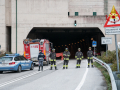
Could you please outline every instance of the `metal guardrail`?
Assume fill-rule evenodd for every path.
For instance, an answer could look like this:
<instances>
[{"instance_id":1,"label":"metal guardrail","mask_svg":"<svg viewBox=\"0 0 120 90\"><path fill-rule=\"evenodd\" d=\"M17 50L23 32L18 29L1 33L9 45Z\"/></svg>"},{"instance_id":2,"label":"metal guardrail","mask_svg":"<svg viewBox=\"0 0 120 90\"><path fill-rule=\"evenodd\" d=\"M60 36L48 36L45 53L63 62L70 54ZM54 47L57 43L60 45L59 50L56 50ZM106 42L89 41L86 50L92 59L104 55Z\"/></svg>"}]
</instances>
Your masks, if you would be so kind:
<instances>
[{"instance_id":1,"label":"metal guardrail","mask_svg":"<svg viewBox=\"0 0 120 90\"><path fill-rule=\"evenodd\" d=\"M112 86L112 90L117 90L117 88L115 80L111 69L110 66L101 60L95 57L93 57L93 59L105 68L108 72L110 76Z\"/></svg>"}]
</instances>

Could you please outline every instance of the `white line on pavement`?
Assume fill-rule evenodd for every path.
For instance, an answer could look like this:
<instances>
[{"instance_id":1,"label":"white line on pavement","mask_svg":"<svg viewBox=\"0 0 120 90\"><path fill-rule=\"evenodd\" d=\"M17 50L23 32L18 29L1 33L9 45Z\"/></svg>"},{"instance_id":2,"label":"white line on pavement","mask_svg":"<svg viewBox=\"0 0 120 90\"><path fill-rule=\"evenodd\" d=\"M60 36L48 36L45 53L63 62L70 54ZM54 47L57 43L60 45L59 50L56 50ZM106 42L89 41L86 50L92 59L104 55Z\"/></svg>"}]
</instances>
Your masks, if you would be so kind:
<instances>
[{"instance_id":1,"label":"white line on pavement","mask_svg":"<svg viewBox=\"0 0 120 90\"><path fill-rule=\"evenodd\" d=\"M86 66L86 70L81 81L75 90L80 90L84 83L88 72L88 68ZM87 60L86 59L86 61L87 61Z\"/></svg>"},{"instance_id":2,"label":"white line on pavement","mask_svg":"<svg viewBox=\"0 0 120 90\"><path fill-rule=\"evenodd\" d=\"M32 76L36 74L41 73L41 71L37 71L33 73L28 75L23 76L19 78L14 79L10 81L0 84L0 87L2 87L15 82L26 78ZM44 71L50 68L51 67L48 67L44 70L42 71ZM57 63L57 65L61 63L61 61Z\"/></svg>"}]
</instances>

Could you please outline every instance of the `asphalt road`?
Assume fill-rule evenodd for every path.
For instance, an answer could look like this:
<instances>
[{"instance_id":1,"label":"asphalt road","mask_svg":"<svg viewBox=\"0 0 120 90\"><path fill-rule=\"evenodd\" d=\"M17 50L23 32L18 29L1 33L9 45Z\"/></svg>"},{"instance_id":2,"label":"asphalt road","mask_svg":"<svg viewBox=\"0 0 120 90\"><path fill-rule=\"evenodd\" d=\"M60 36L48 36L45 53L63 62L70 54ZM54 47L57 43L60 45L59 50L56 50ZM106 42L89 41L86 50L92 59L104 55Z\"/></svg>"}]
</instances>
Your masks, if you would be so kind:
<instances>
[{"instance_id":1,"label":"asphalt road","mask_svg":"<svg viewBox=\"0 0 120 90\"><path fill-rule=\"evenodd\" d=\"M31 70L22 71L21 73L11 72L5 72L2 74L0 74L0 90L107 90L107 87L103 76L100 71L96 68L87 68L87 60L82 60L81 64L81 68L75 68L76 66L76 60L70 60L69 62L68 69L63 70L62 68L63 66L63 61L59 60L57 60L57 64L58 70L48 70L50 69L50 65L48 66L44 66L44 71L42 72L38 72L38 67L35 67L34 70L30 71Z\"/></svg>"}]
</instances>

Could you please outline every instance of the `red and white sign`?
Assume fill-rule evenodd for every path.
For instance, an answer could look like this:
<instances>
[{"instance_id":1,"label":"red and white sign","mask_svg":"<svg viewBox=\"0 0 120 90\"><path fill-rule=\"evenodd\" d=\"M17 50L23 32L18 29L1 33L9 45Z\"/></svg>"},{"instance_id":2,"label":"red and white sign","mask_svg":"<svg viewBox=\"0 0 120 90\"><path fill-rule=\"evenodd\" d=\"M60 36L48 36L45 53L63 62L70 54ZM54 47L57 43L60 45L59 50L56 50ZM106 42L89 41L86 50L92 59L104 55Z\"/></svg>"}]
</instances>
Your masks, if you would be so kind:
<instances>
[{"instance_id":1,"label":"red and white sign","mask_svg":"<svg viewBox=\"0 0 120 90\"><path fill-rule=\"evenodd\" d=\"M120 28L120 17L119 13L115 10L117 15L118 15L115 20L114 22L114 19L113 19L109 16L107 19L106 23L105 23L104 27L118 27L119 26ZM115 16L111 16L114 18ZM110 14L111 14L111 13L110 12Z\"/></svg>"},{"instance_id":2,"label":"red and white sign","mask_svg":"<svg viewBox=\"0 0 120 90\"><path fill-rule=\"evenodd\" d=\"M108 17L104 26L105 28L105 34L108 35L116 34L120 34L120 16L116 10L114 6L113 7L111 13L109 15L109 17Z\"/></svg>"}]
</instances>

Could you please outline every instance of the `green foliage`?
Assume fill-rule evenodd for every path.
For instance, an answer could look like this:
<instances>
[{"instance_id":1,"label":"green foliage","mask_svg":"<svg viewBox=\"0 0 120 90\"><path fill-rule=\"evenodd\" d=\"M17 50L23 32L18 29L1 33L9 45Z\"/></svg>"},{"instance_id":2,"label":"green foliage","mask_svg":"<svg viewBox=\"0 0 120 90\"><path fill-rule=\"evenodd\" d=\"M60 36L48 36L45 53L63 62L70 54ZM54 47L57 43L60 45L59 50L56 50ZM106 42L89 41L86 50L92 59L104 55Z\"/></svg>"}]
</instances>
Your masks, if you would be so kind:
<instances>
[{"instance_id":1,"label":"green foliage","mask_svg":"<svg viewBox=\"0 0 120 90\"><path fill-rule=\"evenodd\" d=\"M108 55L106 58L106 52L105 52L100 56L97 57L102 60L106 63L112 63L111 68L113 71L117 71L117 64L116 55L116 51L107 51ZM118 52L119 60L120 63L120 49ZM120 64L119 63L119 65L120 65Z\"/></svg>"},{"instance_id":2,"label":"green foliage","mask_svg":"<svg viewBox=\"0 0 120 90\"><path fill-rule=\"evenodd\" d=\"M96 62L94 62L94 64L102 73L105 78L106 84L107 82L107 90L112 90L111 86L112 88L111 83L111 82L109 74L105 68Z\"/></svg>"}]
</instances>

